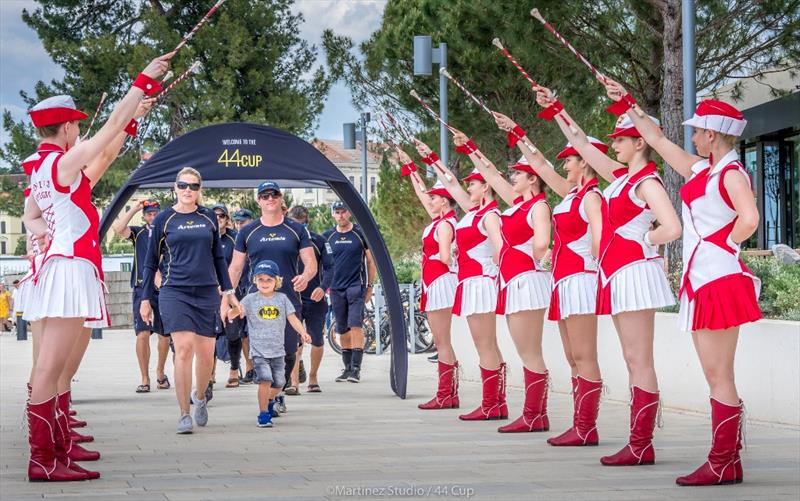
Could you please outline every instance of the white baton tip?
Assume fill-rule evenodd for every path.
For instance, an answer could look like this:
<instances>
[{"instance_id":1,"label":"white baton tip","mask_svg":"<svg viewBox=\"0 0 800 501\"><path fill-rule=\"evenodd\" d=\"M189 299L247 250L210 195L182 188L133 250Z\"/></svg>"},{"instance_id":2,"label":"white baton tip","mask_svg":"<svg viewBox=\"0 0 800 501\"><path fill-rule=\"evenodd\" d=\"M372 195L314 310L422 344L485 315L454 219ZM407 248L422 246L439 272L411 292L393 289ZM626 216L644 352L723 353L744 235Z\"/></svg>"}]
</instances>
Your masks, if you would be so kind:
<instances>
[{"instance_id":1,"label":"white baton tip","mask_svg":"<svg viewBox=\"0 0 800 501\"><path fill-rule=\"evenodd\" d=\"M419 95L417 93L414 89L411 89L410 94L411 95L416 98L419 99Z\"/></svg>"},{"instance_id":2,"label":"white baton tip","mask_svg":"<svg viewBox=\"0 0 800 501\"><path fill-rule=\"evenodd\" d=\"M445 76L449 78L451 76L445 67L441 67L439 71L440 75L441 75Z\"/></svg>"},{"instance_id":3,"label":"white baton tip","mask_svg":"<svg viewBox=\"0 0 800 501\"><path fill-rule=\"evenodd\" d=\"M499 38L497 37L496 37L492 39L491 43L497 47L501 49L503 49L504 48Z\"/></svg>"},{"instance_id":4,"label":"white baton tip","mask_svg":"<svg viewBox=\"0 0 800 501\"><path fill-rule=\"evenodd\" d=\"M535 18L542 22L544 22L544 19L539 12L537 8L533 8L530 12L530 15Z\"/></svg>"}]
</instances>

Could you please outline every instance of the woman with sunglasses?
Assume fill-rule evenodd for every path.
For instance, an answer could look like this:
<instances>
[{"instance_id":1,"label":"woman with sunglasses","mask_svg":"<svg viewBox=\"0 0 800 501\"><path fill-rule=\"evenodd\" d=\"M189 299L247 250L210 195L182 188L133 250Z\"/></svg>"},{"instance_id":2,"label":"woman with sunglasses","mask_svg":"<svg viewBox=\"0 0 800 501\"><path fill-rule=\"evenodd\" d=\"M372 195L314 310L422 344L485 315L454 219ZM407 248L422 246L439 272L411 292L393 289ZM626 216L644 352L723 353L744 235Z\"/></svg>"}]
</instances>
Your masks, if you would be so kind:
<instances>
[{"instance_id":1,"label":"woman with sunglasses","mask_svg":"<svg viewBox=\"0 0 800 501\"><path fill-rule=\"evenodd\" d=\"M613 160L591 145L585 134L546 88L540 86L537 90L537 101L544 109L543 117L554 118L572 145L597 173L611 183L603 192L608 207L605 211L598 268L599 272L597 306L597 315L611 315L617 331L628 372L631 397L629 443L615 454L601 458L601 464L608 466L629 466L654 464L655 454L652 440L658 414L659 394L653 353L655 310L676 303L657 247L680 237L681 225L657 171L657 166L651 158L651 150L629 118L619 120L610 136L617 161Z\"/></svg>"},{"instance_id":2,"label":"woman with sunglasses","mask_svg":"<svg viewBox=\"0 0 800 501\"><path fill-rule=\"evenodd\" d=\"M507 116L495 112L496 121L500 129L509 132L509 136L535 170L554 192L563 197L562 201L554 207L552 216L553 238L552 269L553 283L547 319L558 322L563 349L571 371L572 392L574 401L572 426L559 436L548 439L548 444L561 446L597 445L599 439L596 424L602 387L597 351L597 318L595 314L597 290L596 258L599 253L602 224L603 200L595 172L569 143L555 158L564 161L565 176L560 175L532 142L521 127ZM603 153L607 152L609 146L590 136L588 142Z\"/></svg>"},{"instance_id":3,"label":"woman with sunglasses","mask_svg":"<svg viewBox=\"0 0 800 501\"><path fill-rule=\"evenodd\" d=\"M425 143L418 142L416 146L425 162L434 165L438 178L466 214L456 225L456 241L458 249L458 283L452 311L454 315L465 316L478 354L482 383L482 401L474 411L458 416L462 420L491 420L508 419L505 388L506 367L496 339L496 323L498 258L502 245L502 238L498 205L491 187L477 169L461 180L469 185L465 191L457 179ZM459 136L455 137L458 152L467 153L468 144L458 144ZM468 145L475 146L470 140Z\"/></svg>"},{"instance_id":4,"label":"woman with sunglasses","mask_svg":"<svg viewBox=\"0 0 800 501\"><path fill-rule=\"evenodd\" d=\"M437 392L433 399L418 405L421 410L459 408L458 385L458 364L451 340L452 309L457 285L453 252L456 221L454 209L455 201L452 196L441 183L437 183L428 191L421 176L414 170L409 176L416 194L423 207L431 218L431 223L422 231L422 264L421 268L422 288L422 298L420 308L426 314L438 353L438 385ZM403 165L413 164L411 158L400 149L398 153Z\"/></svg>"},{"instance_id":5,"label":"woman with sunglasses","mask_svg":"<svg viewBox=\"0 0 800 501\"><path fill-rule=\"evenodd\" d=\"M177 428L177 434L193 433L193 422L189 413L190 399L195 406L195 419L199 426L206 426L208 419L207 403L205 392L210 379L214 362L215 328L217 317L226 318L230 307L238 308L238 302L231 286L214 212L201 206L201 175L194 169L186 166L178 174L174 188L177 194L176 204L158 215L153 222L153 234L146 262L140 311L142 318L149 319L152 312L149 300L155 292L154 275L158 267L162 278L159 296L163 329L171 334L175 349L175 381L176 395L181 413ZM193 359L195 360L196 390L191 395Z\"/></svg>"},{"instance_id":6,"label":"woman with sunglasses","mask_svg":"<svg viewBox=\"0 0 800 501\"><path fill-rule=\"evenodd\" d=\"M492 188L509 206L500 216L501 224L502 246L499 255L499 293L496 314L505 315L510 335L523 364L525 394L522 415L510 424L497 428L502 433L549 431L547 400L548 374L542 353L542 340L545 311L550 301L551 275L539 263L548 251L550 240L550 207L546 199L541 178L524 157L510 168L510 181L505 179L491 162L476 148L470 148L470 159ZM467 145L471 143L464 133L457 133L455 139L456 145Z\"/></svg>"}]
</instances>

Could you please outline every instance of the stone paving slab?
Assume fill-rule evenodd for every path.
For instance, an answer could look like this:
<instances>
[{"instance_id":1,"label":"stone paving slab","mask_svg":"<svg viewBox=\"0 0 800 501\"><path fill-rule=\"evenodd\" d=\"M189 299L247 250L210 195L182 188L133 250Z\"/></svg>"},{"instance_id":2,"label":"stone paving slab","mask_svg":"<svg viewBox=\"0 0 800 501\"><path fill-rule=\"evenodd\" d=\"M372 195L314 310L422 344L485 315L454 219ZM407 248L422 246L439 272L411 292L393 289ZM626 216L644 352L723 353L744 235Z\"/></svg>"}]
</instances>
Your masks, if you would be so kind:
<instances>
[{"instance_id":1,"label":"stone paving slab","mask_svg":"<svg viewBox=\"0 0 800 501\"><path fill-rule=\"evenodd\" d=\"M55 499L106 500L214 500L237 501L272 499L300 500L309 499L489 499L493 501L531 499L563 500L718 499L800 499L800 429L753 423L747 426L747 449L743 455L746 479L742 485L694 489L676 487L674 477L691 471L703 460L710 442L709 416L664 411L664 428L656 431L657 466L605 469L597 459L622 447L627 439L628 407L604 401L599 421L601 446L581 448L552 448L544 440L566 429L572 419L570 395L550 393L551 433L497 434L496 429L502 422L459 422L457 415L477 405L480 388L477 383L461 383L462 409L422 412L415 407L433 392L435 367L421 355L410 356L409 399L402 400L392 395L388 383L389 357L365 356L362 384L332 382L340 370L340 359L327 352L319 378L324 393L287 397L288 414L276 419L274 429L256 428L256 388L252 384L229 390L218 385L210 409L210 423L188 437L174 434L178 413L173 390L134 394L138 379L132 331L107 331L103 340L93 340L73 388L76 408L97 440L86 447L102 451L101 461L87 465L102 472L101 480L68 484L33 484L26 482L27 432L21 425L31 346L8 335L0 336L0 500ZM512 386L509 390L509 406L514 415L521 407L522 390ZM218 380L227 379L227 365L218 363Z\"/></svg>"}]
</instances>

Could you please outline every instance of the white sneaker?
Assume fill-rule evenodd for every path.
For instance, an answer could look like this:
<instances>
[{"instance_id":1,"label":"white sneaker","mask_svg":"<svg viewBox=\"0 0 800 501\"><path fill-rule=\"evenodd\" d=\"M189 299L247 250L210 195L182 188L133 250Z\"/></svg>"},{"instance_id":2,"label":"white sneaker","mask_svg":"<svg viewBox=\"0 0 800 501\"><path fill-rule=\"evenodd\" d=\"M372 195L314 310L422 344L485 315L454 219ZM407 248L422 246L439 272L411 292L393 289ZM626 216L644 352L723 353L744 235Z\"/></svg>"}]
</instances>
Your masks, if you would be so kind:
<instances>
[{"instance_id":1,"label":"white sneaker","mask_svg":"<svg viewBox=\"0 0 800 501\"><path fill-rule=\"evenodd\" d=\"M207 400L198 400L196 395L196 391L193 391L192 396L192 403L195 405L194 418L199 426L203 427L207 425L208 417Z\"/></svg>"},{"instance_id":2,"label":"white sneaker","mask_svg":"<svg viewBox=\"0 0 800 501\"><path fill-rule=\"evenodd\" d=\"M179 419L176 432L178 434L189 434L193 433L193 425L192 418L190 414L183 414Z\"/></svg>"}]
</instances>

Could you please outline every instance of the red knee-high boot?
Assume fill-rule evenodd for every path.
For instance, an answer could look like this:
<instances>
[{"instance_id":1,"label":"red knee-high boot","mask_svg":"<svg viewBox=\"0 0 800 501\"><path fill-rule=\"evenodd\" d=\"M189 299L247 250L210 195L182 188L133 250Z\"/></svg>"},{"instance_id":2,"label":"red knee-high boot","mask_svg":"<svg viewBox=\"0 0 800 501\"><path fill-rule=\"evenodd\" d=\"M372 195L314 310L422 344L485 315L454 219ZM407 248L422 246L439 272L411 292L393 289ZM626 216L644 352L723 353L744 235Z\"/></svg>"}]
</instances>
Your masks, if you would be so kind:
<instances>
[{"instance_id":1,"label":"red knee-high boot","mask_svg":"<svg viewBox=\"0 0 800 501\"><path fill-rule=\"evenodd\" d=\"M591 446L599 444L599 439L596 425L602 388L602 381L590 381L578 376L574 398L575 404L574 426L560 435L546 440L551 446Z\"/></svg>"},{"instance_id":2,"label":"red knee-high boot","mask_svg":"<svg viewBox=\"0 0 800 501\"><path fill-rule=\"evenodd\" d=\"M28 479L32 482L57 481L75 481L89 479L86 475L71 469L57 460L55 453L54 435L55 421L56 399L54 397L44 402L36 404L28 403L27 412L29 432L30 458L28 468Z\"/></svg>"},{"instance_id":3,"label":"red knee-high boot","mask_svg":"<svg viewBox=\"0 0 800 501\"><path fill-rule=\"evenodd\" d=\"M434 398L427 402L418 405L419 408L424 410L435 409L459 408L458 385L458 364L457 360L454 364L448 364L438 361L438 373L439 377L437 393Z\"/></svg>"},{"instance_id":4,"label":"red knee-high boot","mask_svg":"<svg viewBox=\"0 0 800 501\"><path fill-rule=\"evenodd\" d=\"M56 417L61 427L66 432L62 435L64 443L63 446L69 458L74 461L97 461L100 457L100 453L95 451L89 451L85 449L77 443L73 441L68 431L70 430L69 417L67 414L69 406L69 391L61 394L57 396L58 402L58 412Z\"/></svg>"},{"instance_id":5,"label":"red knee-high boot","mask_svg":"<svg viewBox=\"0 0 800 501\"><path fill-rule=\"evenodd\" d=\"M504 433L519 432L528 432L549 431L549 422L547 414L548 380L548 374L534 372L529 370L523 366L525 389L525 398L522 415L510 424L498 428L498 432Z\"/></svg>"},{"instance_id":6,"label":"red knee-high boot","mask_svg":"<svg viewBox=\"0 0 800 501\"><path fill-rule=\"evenodd\" d=\"M491 370L480 367L482 380L482 401L478 408L467 414L460 415L458 419L465 420L491 420L506 419L508 415L507 407L505 401L505 385L503 380L505 375L505 364L501 363L500 369Z\"/></svg>"},{"instance_id":7,"label":"red knee-high boot","mask_svg":"<svg viewBox=\"0 0 800 501\"><path fill-rule=\"evenodd\" d=\"M614 455L602 457L600 461L603 465L610 466L650 465L655 463L655 455L652 440L657 419L659 403L659 393L648 392L634 385L631 389L630 430L629 443L622 449Z\"/></svg>"},{"instance_id":8,"label":"red knee-high boot","mask_svg":"<svg viewBox=\"0 0 800 501\"><path fill-rule=\"evenodd\" d=\"M742 402L737 405L727 405L711 397L712 444L707 461L691 474L677 478L676 483L682 486L696 486L719 485L739 483L743 480L736 467L740 462L738 455L738 449L741 432Z\"/></svg>"},{"instance_id":9,"label":"red knee-high boot","mask_svg":"<svg viewBox=\"0 0 800 501\"><path fill-rule=\"evenodd\" d=\"M69 448L73 443L68 438L69 431L68 428L68 423L60 409L56 407L55 411L56 415L54 430L54 445L55 455L58 461L73 470L85 475L89 479L97 479L101 477L99 472L87 470L82 467L69 456Z\"/></svg>"}]
</instances>

